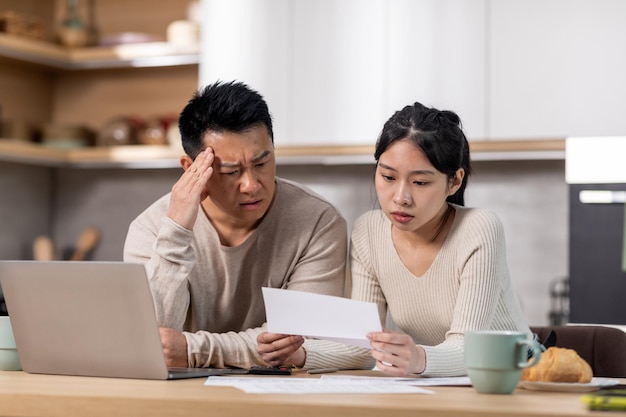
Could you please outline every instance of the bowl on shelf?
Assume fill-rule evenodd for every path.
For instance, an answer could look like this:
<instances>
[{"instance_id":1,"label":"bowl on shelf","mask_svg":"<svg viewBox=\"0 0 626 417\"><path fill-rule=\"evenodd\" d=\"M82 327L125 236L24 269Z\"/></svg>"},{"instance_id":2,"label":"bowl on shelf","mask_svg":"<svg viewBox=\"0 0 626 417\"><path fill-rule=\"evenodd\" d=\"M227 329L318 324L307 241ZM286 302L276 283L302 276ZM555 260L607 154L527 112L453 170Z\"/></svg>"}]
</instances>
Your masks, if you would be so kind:
<instances>
[{"instance_id":1,"label":"bowl on shelf","mask_svg":"<svg viewBox=\"0 0 626 417\"><path fill-rule=\"evenodd\" d=\"M48 124L43 127L42 134L42 144L46 146L60 148L73 148L91 146L95 145L95 132L86 126L66 124Z\"/></svg>"}]
</instances>

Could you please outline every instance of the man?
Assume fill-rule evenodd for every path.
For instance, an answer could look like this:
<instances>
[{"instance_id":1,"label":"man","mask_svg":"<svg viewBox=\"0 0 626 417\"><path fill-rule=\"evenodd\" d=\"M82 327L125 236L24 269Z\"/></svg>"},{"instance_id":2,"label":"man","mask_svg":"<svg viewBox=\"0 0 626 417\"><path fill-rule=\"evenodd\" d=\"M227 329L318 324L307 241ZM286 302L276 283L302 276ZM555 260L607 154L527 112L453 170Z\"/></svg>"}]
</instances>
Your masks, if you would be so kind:
<instances>
[{"instance_id":1,"label":"man","mask_svg":"<svg viewBox=\"0 0 626 417\"><path fill-rule=\"evenodd\" d=\"M156 201L131 223L124 247L124 261L145 263L154 298L161 339L168 366L191 367L245 367L268 365L257 352L256 336L264 331L265 312L261 289L265 286L343 296L347 242L346 223L337 210L317 195L296 184L275 176L276 168L271 117L263 97L244 84L237 82L218 82L198 91L182 111L179 122L184 154L180 161L184 172L168 194Z\"/></svg>"}]
</instances>

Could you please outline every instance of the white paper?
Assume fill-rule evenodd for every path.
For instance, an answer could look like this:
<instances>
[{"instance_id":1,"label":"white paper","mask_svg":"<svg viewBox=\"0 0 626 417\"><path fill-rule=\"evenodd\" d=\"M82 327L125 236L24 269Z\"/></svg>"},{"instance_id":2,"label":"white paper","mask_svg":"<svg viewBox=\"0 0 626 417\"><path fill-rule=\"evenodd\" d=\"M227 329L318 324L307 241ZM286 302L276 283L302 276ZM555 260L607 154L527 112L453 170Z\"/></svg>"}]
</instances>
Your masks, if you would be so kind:
<instances>
[{"instance_id":1,"label":"white paper","mask_svg":"<svg viewBox=\"0 0 626 417\"><path fill-rule=\"evenodd\" d=\"M334 341L367 348L371 348L370 343L366 336L370 332L380 332L382 329L376 304L339 297L297 291L272 288L262 288L265 303L268 331L274 333L299 335Z\"/></svg>"},{"instance_id":2,"label":"white paper","mask_svg":"<svg viewBox=\"0 0 626 417\"><path fill-rule=\"evenodd\" d=\"M358 383L351 381L336 381L319 378L275 377L243 377L211 376L205 382L204 386L230 386L251 394L433 394L433 391L409 385L394 383L388 383L384 381L364 383Z\"/></svg>"},{"instance_id":3,"label":"white paper","mask_svg":"<svg viewBox=\"0 0 626 417\"><path fill-rule=\"evenodd\" d=\"M469 377L418 377L414 378L406 377L389 377L367 376L333 375L321 375L320 379L328 381L347 383L377 384L383 382L389 384L402 384L414 386L472 386Z\"/></svg>"}]
</instances>

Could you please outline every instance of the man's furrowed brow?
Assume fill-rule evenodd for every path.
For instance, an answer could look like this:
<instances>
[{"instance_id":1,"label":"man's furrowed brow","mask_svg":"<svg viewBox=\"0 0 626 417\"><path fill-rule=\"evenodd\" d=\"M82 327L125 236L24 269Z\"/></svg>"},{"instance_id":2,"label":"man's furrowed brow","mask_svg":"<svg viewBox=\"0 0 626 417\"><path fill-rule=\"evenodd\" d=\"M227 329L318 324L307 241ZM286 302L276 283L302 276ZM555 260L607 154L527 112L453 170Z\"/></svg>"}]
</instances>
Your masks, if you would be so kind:
<instances>
[{"instance_id":1,"label":"man's furrowed brow","mask_svg":"<svg viewBox=\"0 0 626 417\"><path fill-rule=\"evenodd\" d=\"M257 163L261 161L267 157L271 152L272 151L266 150L259 155L255 157L250 161L253 163ZM220 168L236 168L240 166L241 164L237 162L235 162L237 163L220 161L220 165L219 163Z\"/></svg>"},{"instance_id":2,"label":"man's furrowed brow","mask_svg":"<svg viewBox=\"0 0 626 417\"><path fill-rule=\"evenodd\" d=\"M263 152L258 156L254 158L253 158L252 162L255 163L256 163L266 158L270 153L270 152L271 151L267 150Z\"/></svg>"}]
</instances>

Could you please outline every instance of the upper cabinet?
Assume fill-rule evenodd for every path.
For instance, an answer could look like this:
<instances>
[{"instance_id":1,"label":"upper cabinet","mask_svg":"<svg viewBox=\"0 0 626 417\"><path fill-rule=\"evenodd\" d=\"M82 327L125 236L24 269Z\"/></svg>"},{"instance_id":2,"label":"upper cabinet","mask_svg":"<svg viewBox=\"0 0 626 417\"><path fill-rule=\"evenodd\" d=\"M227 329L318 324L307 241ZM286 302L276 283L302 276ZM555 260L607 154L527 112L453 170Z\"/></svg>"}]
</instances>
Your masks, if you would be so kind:
<instances>
[{"instance_id":1,"label":"upper cabinet","mask_svg":"<svg viewBox=\"0 0 626 417\"><path fill-rule=\"evenodd\" d=\"M430 0L424 1L402 0L385 1L386 8L385 50L376 59L384 64L385 84L383 91L385 110L377 122L379 131L383 123L397 110L416 101L445 110L455 111L461 118L466 135L471 139L486 139L484 118L486 109L485 96L485 0ZM378 130L374 130L369 134L373 141Z\"/></svg>"},{"instance_id":2,"label":"upper cabinet","mask_svg":"<svg viewBox=\"0 0 626 417\"><path fill-rule=\"evenodd\" d=\"M626 120L623 116L623 99L626 95L626 51L626 26L623 21L626 14L626 2L618 0L552 0L544 1L508 0L489 2L488 33L489 56L487 97L489 102L488 123L488 136L496 138L594 136L621 135L626 134Z\"/></svg>"},{"instance_id":3,"label":"upper cabinet","mask_svg":"<svg viewBox=\"0 0 626 417\"><path fill-rule=\"evenodd\" d=\"M219 80L242 80L264 95L274 116L277 143L289 145L336 144L373 144L384 122L395 111L416 101L456 109L462 116L473 137L483 138L484 43L484 11L473 2L455 1L369 0L316 0L247 0L232 2L204 0L205 27L203 32L200 83L205 84Z\"/></svg>"},{"instance_id":4,"label":"upper cabinet","mask_svg":"<svg viewBox=\"0 0 626 417\"><path fill-rule=\"evenodd\" d=\"M624 100L626 96L626 2L619 0L579 0L572 2L567 2L570 16L568 30L570 37L567 75L569 80L568 99L568 136L607 136L618 135L622 136L626 134L626 119L624 115Z\"/></svg>"},{"instance_id":5,"label":"upper cabinet","mask_svg":"<svg viewBox=\"0 0 626 417\"><path fill-rule=\"evenodd\" d=\"M567 25L567 0L529 1L519 0L491 1L488 13L487 43L490 57L487 68L488 84L485 93L490 106L487 116L487 131L489 136L503 139L522 137L565 137L567 133L567 116L569 80L567 74L567 45L570 34L564 29Z\"/></svg>"},{"instance_id":6,"label":"upper cabinet","mask_svg":"<svg viewBox=\"0 0 626 417\"><path fill-rule=\"evenodd\" d=\"M156 42L149 44L75 49L16 39L0 33L0 107L2 119L40 125L82 125L97 130L116 117L149 117L177 114L198 87L218 80L242 80L265 96L274 119L276 143L279 148L315 149L317 153L350 152L373 146L383 124L393 112L416 101L457 112L469 139L479 144L484 141L503 142L533 139L531 149L539 149L538 140L561 138L552 148L562 152L562 137L577 136L625 135L626 124L621 105L626 93L626 26L622 21L626 13L626 2L619 0L201 0L201 50ZM186 17L190 1L109 0L97 2L97 23L102 33L132 31L160 34L164 39L168 23ZM52 3L46 0L10 0L10 7L29 6L30 12L45 10L48 21L53 21L64 1Z\"/></svg>"},{"instance_id":7,"label":"upper cabinet","mask_svg":"<svg viewBox=\"0 0 626 417\"><path fill-rule=\"evenodd\" d=\"M562 138L567 136L624 134L626 121L620 114L620 101L626 91L626 56L618 51L626 49L626 25L622 24L626 3L620 0L368 0L241 0L234 2L203 0L205 24L203 33L200 84L221 80L239 79L246 82L265 96L275 119L277 143L298 145L321 144L372 144L392 112L415 101L455 111L460 115L470 140L492 139L496 140Z\"/></svg>"}]
</instances>

